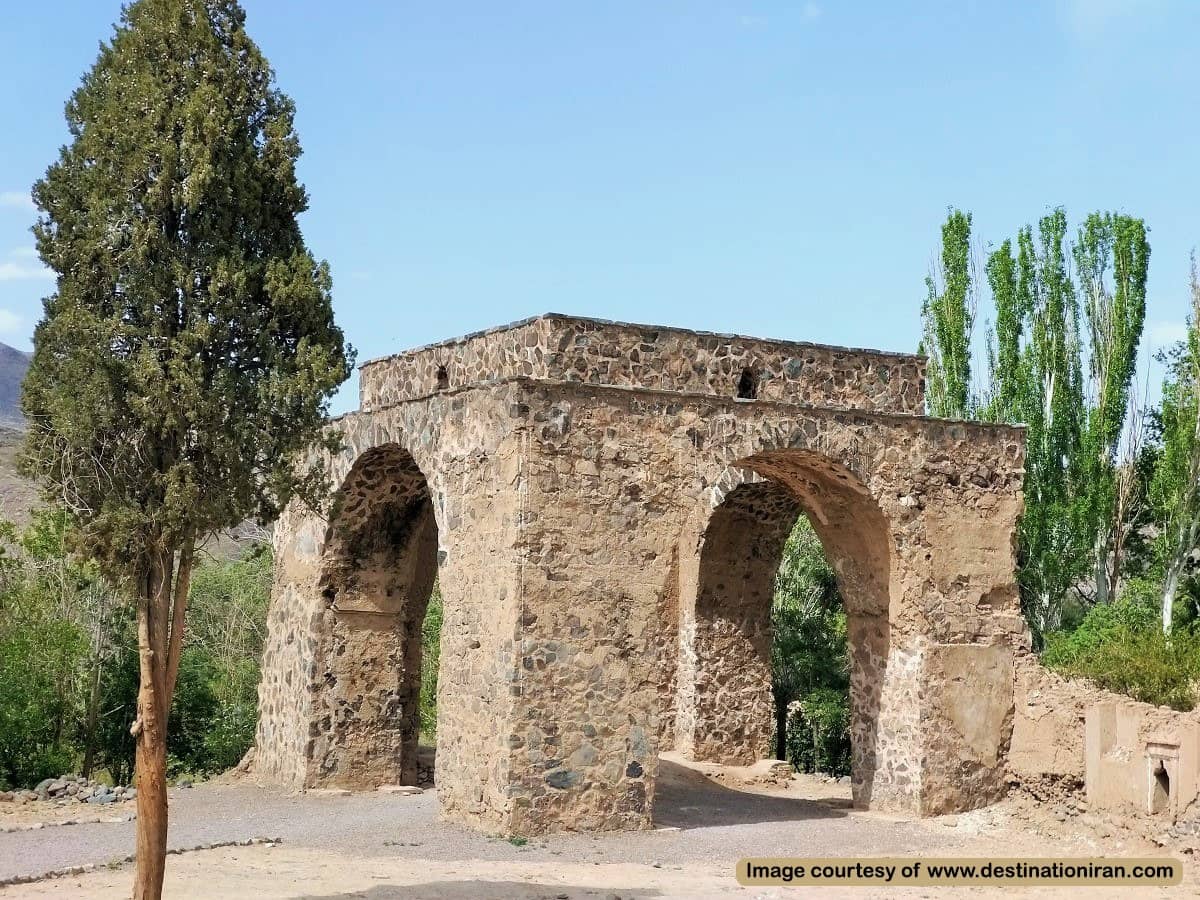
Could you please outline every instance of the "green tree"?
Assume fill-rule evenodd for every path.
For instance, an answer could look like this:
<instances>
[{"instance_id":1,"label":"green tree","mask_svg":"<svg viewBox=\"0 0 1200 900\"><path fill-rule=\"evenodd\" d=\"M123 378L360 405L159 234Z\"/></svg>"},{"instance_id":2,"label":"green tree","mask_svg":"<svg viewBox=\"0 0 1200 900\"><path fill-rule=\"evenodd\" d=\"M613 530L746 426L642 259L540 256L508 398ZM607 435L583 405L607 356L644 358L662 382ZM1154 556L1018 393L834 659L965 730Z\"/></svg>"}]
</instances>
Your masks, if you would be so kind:
<instances>
[{"instance_id":1,"label":"green tree","mask_svg":"<svg viewBox=\"0 0 1200 900\"><path fill-rule=\"evenodd\" d=\"M783 760L797 756L789 753L789 708L796 700L810 713L803 717L805 734L798 739L804 754L815 741L823 746L844 743L848 752L848 714L839 715L835 709L848 710L849 674L846 637L846 618L833 569L828 563L822 545L806 516L801 516L787 539L777 575L772 611L772 691L776 716L776 757ZM818 752L812 765L819 766L829 754Z\"/></svg>"},{"instance_id":2,"label":"green tree","mask_svg":"<svg viewBox=\"0 0 1200 900\"><path fill-rule=\"evenodd\" d=\"M951 208L942 229L942 247L940 257L940 278L933 273L926 277L926 298L922 307L924 335L920 351L927 355L927 401L931 415L954 418L966 418L971 411L971 338L976 310L971 261L971 215Z\"/></svg>"},{"instance_id":3,"label":"green tree","mask_svg":"<svg viewBox=\"0 0 1200 900\"><path fill-rule=\"evenodd\" d=\"M1067 222L1064 210L1056 209L1039 221L1036 243L1031 227L1019 230L1015 257L1009 240L990 255L985 269L996 308L996 326L988 338L990 386L980 412L994 421L1024 422L1027 426L1025 491L1026 508L1019 527L1020 578L1023 608L1036 638L1059 624L1062 599L1080 578L1080 534L1076 498L1084 416L1078 298L1067 268Z\"/></svg>"},{"instance_id":4,"label":"green tree","mask_svg":"<svg viewBox=\"0 0 1200 900\"><path fill-rule=\"evenodd\" d=\"M1150 252L1144 221L1123 215L1092 213L1080 229L1073 250L1088 336L1089 389L1080 450L1080 494L1085 529L1091 534L1096 603L1107 603L1113 597L1121 567L1121 517L1125 504L1120 501L1116 468L1118 446L1125 428L1129 398L1146 311L1146 285Z\"/></svg>"},{"instance_id":5,"label":"green tree","mask_svg":"<svg viewBox=\"0 0 1200 900\"><path fill-rule=\"evenodd\" d=\"M251 518L268 522L294 495L317 503L324 486L318 467L297 468L297 454L321 437L329 396L349 374L350 358L332 314L329 272L306 248L296 219L308 203L294 171L299 149L292 102L274 87L271 69L245 29L245 14L236 0L138 0L125 8L119 25L65 108L71 139L32 192L41 213L35 232L40 258L57 274L57 289L44 303L22 405L30 422L24 464L74 516L78 546L135 599L139 655L139 690L135 733L138 794L136 897L160 897L166 850L166 727L179 669L191 574L198 540Z\"/></svg>"},{"instance_id":6,"label":"green tree","mask_svg":"<svg viewBox=\"0 0 1200 900\"><path fill-rule=\"evenodd\" d=\"M1176 596L1200 543L1200 279L1193 254L1191 274L1191 308L1186 339L1163 358L1168 367L1162 390L1162 402L1155 423L1161 445L1149 489L1151 503L1163 527L1158 543L1162 574L1161 621L1163 633L1171 633ZM1195 612L1200 615L1200 605Z\"/></svg>"},{"instance_id":7,"label":"green tree","mask_svg":"<svg viewBox=\"0 0 1200 900\"><path fill-rule=\"evenodd\" d=\"M69 770L75 759L69 727L77 713L76 671L86 658L86 637L73 623L47 614L47 610L33 603L16 610L7 605L0 620L0 787L30 787L41 779L58 776Z\"/></svg>"},{"instance_id":8,"label":"green tree","mask_svg":"<svg viewBox=\"0 0 1200 900\"><path fill-rule=\"evenodd\" d=\"M444 618L443 602L440 591L440 585L435 581L422 624L421 638L422 644L420 701L420 735L428 740L435 736L437 723L437 698L438 672L440 661L441 632Z\"/></svg>"},{"instance_id":9,"label":"green tree","mask_svg":"<svg viewBox=\"0 0 1200 900\"><path fill-rule=\"evenodd\" d=\"M236 765L252 744L257 717L257 694L271 585L272 557L269 544L255 544L238 559L203 566L198 569L192 586L191 619L184 653L205 657L210 675L208 686L215 698L210 717L203 730L202 745L190 767L191 771L201 773L221 771Z\"/></svg>"},{"instance_id":10,"label":"green tree","mask_svg":"<svg viewBox=\"0 0 1200 900\"><path fill-rule=\"evenodd\" d=\"M1196 685L1200 682L1200 633L1183 632L1168 639L1159 626L1156 606L1152 595L1146 603L1136 596L1091 608L1074 631L1049 633L1042 659L1044 664L1066 675L1090 679L1104 689L1120 692L1141 701L1186 711L1196 707Z\"/></svg>"}]
</instances>

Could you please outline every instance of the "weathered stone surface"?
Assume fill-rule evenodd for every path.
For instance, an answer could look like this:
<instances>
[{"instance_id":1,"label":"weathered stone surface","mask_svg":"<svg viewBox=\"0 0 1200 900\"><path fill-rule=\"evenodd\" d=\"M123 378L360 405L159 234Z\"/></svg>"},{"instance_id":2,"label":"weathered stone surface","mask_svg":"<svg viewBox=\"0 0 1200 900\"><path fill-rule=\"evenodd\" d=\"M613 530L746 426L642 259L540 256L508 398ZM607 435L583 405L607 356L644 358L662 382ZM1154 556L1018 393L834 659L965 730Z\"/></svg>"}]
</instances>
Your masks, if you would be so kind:
<instances>
[{"instance_id":1,"label":"weathered stone surface","mask_svg":"<svg viewBox=\"0 0 1200 900\"><path fill-rule=\"evenodd\" d=\"M1021 506L1023 435L1019 429L921 418L923 362L920 358L549 316L368 364L362 372L362 410L332 422L346 449L323 460L338 491L329 511L288 510L276 531L276 569L253 767L259 777L289 786L370 788L413 781L420 620L437 570L445 607L439 680L437 787L446 816L505 833L649 827L659 751L676 748L697 758L749 764L770 754L769 658L771 585L786 534L801 511L809 516L836 570L848 611L852 664L853 793L857 805L925 813L969 809L1000 796L1012 719L1012 659L1028 645L1013 579L1013 534ZM987 702L969 710L976 689Z\"/></svg>"},{"instance_id":2,"label":"weathered stone surface","mask_svg":"<svg viewBox=\"0 0 1200 900\"><path fill-rule=\"evenodd\" d=\"M368 411L443 391L522 378L734 396L741 385L759 399L915 414L923 412L924 359L917 356L786 341L762 339L549 314L365 363L361 370L361 409Z\"/></svg>"}]
</instances>

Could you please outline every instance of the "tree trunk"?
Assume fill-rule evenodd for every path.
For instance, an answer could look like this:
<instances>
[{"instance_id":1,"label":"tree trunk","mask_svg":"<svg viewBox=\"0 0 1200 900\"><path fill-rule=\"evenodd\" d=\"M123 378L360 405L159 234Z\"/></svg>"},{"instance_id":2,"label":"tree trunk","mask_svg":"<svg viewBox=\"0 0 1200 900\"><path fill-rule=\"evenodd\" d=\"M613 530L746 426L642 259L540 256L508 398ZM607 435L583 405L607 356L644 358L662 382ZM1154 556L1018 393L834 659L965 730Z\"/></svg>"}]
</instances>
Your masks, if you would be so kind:
<instances>
[{"instance_id":1,"label":"tree trunk","mask_svg":"<svg viewBox=\"0 0 1200 900\"><path fill-rule=\"evenodd\" d=\"M94 764L96 733L98 723L102 672L102 658L97 654L94 659L91 680L86 719L85 753L81 773L84 777L90 777Z\"/></svg>"},{"instance_id":2,"label":"tree trunk","mask_svg":"<svg viewBox=\"0 0 1200 900\"><path fill-rule=\"evenodd\" d=\"M776 701L776 759L787 761L787 704Z\"/></svg>"},{"instance_id":3,"label":"tree trunk","mask_svg":"<svg viewBox=\"0 0 1200 900\"><path fill-rule=\"evenodd\" d=\"M1176 593L1180 575L1179 568L1172 563L1169 568L1165 579L1161 603L1162 634L1169 636L1172 628L1174 598Z\"/></svg>"},{"instance_id":4,"label":"tree trunk","mask_svg":"<svg viewBox=\"0 0 1200 900\"><path fill-rule=\"evenodd\" d=\"M145 711L148 707L145 696L147 692L144 684L139 693L139 707L143 710L142 717L143 726L137 738L136 751L137 820L136 833L136 872L133 894L134 900L161 900L165 871L165 860L167 847L168 811L166 777L166 736L161 724L148 721Z\"/></svg>"},{"instance_id":5,"label":"tree trunk","mask_svg":"<svg viewBox=\"0 0 1200 900\"><path fill-rule=\"evenodd\" d=\"M1108 563L1108 542L1101 528L1101 533L1097 535L1093 551L1094 559L1094 568L1095 588L1094 601L1096 605L1107 605L1111 600Z\"/></svg>"},{"instance_id":6,"label":"tree trunk","mask_svg":"<svg viewBox=\"0 0 1200 900\"><path fill-rule=\"evenodd\" d=\"M1196 512L1187 526L1181 526L1179 539L1167 567L1161 602L1162 628L1165 635L1171 634L1174 600L1179 583L1191 552L1200 540L1200 512Z\"/></svg>"},{"instance_id":7,"label":"tree trunk","mask_svg":"<svg viewBox=\"0 0 1200 900\"><path fill-rule=\"evenodd\" d=\"M136 872L132 897L136 900L161 900L165 866L168 819L166 776L166 734L170 699L166 690L168 633L166 625L170 612L173 555L152 551L138 600L138 630L140 679L136 720L132 730L136 739L135 771L137 793Z\"/></svg>"}]
</instances>

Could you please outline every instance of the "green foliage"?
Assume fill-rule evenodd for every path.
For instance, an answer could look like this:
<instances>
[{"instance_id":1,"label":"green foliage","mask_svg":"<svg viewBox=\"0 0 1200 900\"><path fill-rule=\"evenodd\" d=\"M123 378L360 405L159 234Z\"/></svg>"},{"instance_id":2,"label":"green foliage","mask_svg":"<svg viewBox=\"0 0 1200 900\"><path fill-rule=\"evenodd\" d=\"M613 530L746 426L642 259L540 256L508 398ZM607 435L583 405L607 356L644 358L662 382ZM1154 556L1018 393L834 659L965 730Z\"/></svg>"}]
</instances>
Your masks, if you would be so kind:
<instances>
[{"instance_id":1,"label":"green foliage","mask_svg":"<svg viewBox=\"0 0 1200 900\"><path fill-rule=\"evenodd\" d=\"M848 690L822 686L800 698L787 722L787 758L799 772L821 772L836 775L849 775L851 768L851 748L849 734L850 713Z\"/></svg>"},{"instance_id":2,"label":"green foliage","mask_svg":"<svg viewBox=\"0 0 1200 900\"><path fill-rule=\"evenodd\" d=\"M1019 526L1019 579L1023 608L1036 640L1060 626L1063 611L1078 594L1085 602L1106 601L1117 581L1122 561L1116 551L1126 545L1116 542L1126 505L1118 495L1117 451L1126 426L1129 394L1145 317L1145 294L1150 250L1142 220L1115 213L1092 213L1070 241L1066 213L1060 207L1039 219L1036 231L1027 225L990 253L984 268L995 309L995 323L985 339L989 382L979 397L969 398L964 409L982 419L1026 424L1025 511ZM931 409L937 412L937 389L931 378ZM922 309L929 335L929 301ZM949 242L943 227L943 248Z\"/></svg>"},{"instance_id":3,"label":"green foliage","mask_svg":"<svg viewBox=\"0 0 1200 900\"><path fill-rule=\"evenodd\" d=\"M928 405L931 415L966 419L970 410L971 349L970 344L975 315L971 263L971 214L951 208L942 229L940 283L932 273L926 279L926 298L922 307L924 334L921 350L928 356L926 384Z\"/></svg>"},{"instance_id":4,"label":"green foliage","mask_svg":"<svg viewBox=\"0 0 1200 900\"><path fill-rule=\"evenodd\" d=\"M192 762L191 771L202 773L220 771L236 765L252 744L257 718L257 690L260 674L260 661L266 636L266 619L271 589L272 557L268 545L260 544L253 547L240 559L219 565L201 566L192 582L191 621L184 657L192 654L203 660L209 674L208 682L215 703L205 725L203 752Z\"/></svg>"},{"instance_id":5,"label":"green foliage","mask_svg":"<svg viewBox=\"0 0 1200 900\"><path fill-rule=\"evenodd\" d=\"M292 101L275 88L269 65L244 29L244 12L234 0L139 0L124 8L121 24L65 107L71 140L32 191L41 215L35 229L39 255L57 275L56 290L45 302L21 402L31 424L23 463L74 511L82 545L114 579L138 586L159 547L169 554L189 541L248 520L270 521L295 493L315 499L323 485L316 469L296 469L296 454L321 438L329 397L350 372L351 361L332 315L329 271L306 248L296 219L308 206L294 169L299 152Z\"/></svg>"},{"instance_id":6,"label":"green foliage","mask_svg":"<svg viewBox=\"0 0 1200 900\"><path fill-rule=\"evenodd\" d=\"M74 623L53 620L26 606L18 616L5 615L0 622L0 788L31 786L44 778L58 776L71 769L75 756L69 729L77 712L78 688L76 673L86 657L87 649L86 637Z\"/></svg>"},{"instance_id":7,"label":"green foliage","mask_svg":"<svg viewBox=\"0 0 1200 900\"><path fill-rule=\"evenodd\" d=\"M436 734L437 716L436 712L437 700L438 671L440 658L440 638L443 621L443 603L439 586L436 582L428 604L422 626L422 653L420 699L420 732L423 739L431 741Z\"/></svg>"},{"instance_id":8,"label":"green foliage","mask_svg":"<svg viewBox=\"0 0 1200 900\"><path fill-rule=\"evenodd\" d=\"M806 516L800 517L786 543L777 577L772 613L772 691L777 713L777 731L783 728L785 740L777 733L776 753L803 771L825 771L841 774L849 768L849 666L847 652L846 618L834 573L826 558L820 541ZM799 712L787 716L788 707L799 700Z\"/></svg>"},{"instance_id":9,"label":"green foliage","mask_svg":"<svg viewBox=\"0 0 1200 900\"><path fill-rule=\"evenodd\" d=\"M1090 679L1100 687L1130 696L1137 700L1187 711L1195 707L1200 686L1200 633L1183 628L1168 637L1161 632L1157 605L1130 598L1092 608L1077 628L1070 632L1052 632L1047 635L1042 663L1065 675Z\"/></svg>"},{"instance_id":10,"label":"green foliage","mask_svg":"<svg viewBox=\"0 0 1200 900\"><path fill-rule=\"evenodd\" d=\"M135 742L129 728L135 719L139 677L139 666L136 635L132 615L125 608L113 637L114 650L106 657L101 669L101 713L97 725L95 737L96 764L109 772L114 784L128 784L132 780L134 764Z\"/></svg>"},{"instance_id":11,"label":"green foliage","mask_svg":"<svg viewBox=\"0 0 1200 900\"><path fill-rule=\"evenodd\" d=\"M79 768L91 748L94 768L107 771L113 783L128 783L133 775L134 741L129 729L136 715L139 668L134 617L128 604L95 605L111 591L93 570L67 555L65 536L69 527L62 512L45 511L20 534L8 523L0 523L0 572L4 573L0 595L0 783L23 787ZM270 548L256 545L242 559L201 565L192 581L193 625L184 649L168 741L171 771L210 775L235 765L252 743L257 713L257 687L271 572ZM97 676L95 727L89 728L92 672Z\"/></svg>"},{"instance_id":12,"label":"green foliage","mask_svg":"<svg viewBox=\"0 0 1200 900\"><path fill-rule=\"evenodd\" d=\"M1147 490L1148 505L1160 530L1153 546L1152 566L1161 573L1163 585L1160 597L1163 627L1169 633L1180 609L1176 604L1177 597L1188 600L1183 606L1189 618L1200 617L1200 568L1195 551L1200 544L1200 279L1193 254L1191 277L1191 312L1188 319L1187 339L1159 357L1166 366L1160 409L1150 417L1151 451L1154 463Z\"/></svg>"}]
</instances>

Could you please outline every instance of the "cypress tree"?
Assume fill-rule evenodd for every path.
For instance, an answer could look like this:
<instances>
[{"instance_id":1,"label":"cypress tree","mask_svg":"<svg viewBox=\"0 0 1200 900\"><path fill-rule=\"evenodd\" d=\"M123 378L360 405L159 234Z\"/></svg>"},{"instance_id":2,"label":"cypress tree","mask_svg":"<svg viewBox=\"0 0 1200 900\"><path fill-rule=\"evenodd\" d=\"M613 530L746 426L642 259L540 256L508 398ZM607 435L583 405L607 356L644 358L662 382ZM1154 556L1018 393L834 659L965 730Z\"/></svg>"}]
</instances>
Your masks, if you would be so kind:
<instances>
[{"instance_id":1,"label":"cypress tree","mask_svg":"<svg viewBox=\"0 0 1200 900\"><path fill-rule=\"evenodd\" d=\"M183 638L190 575L197 547L209 536L250 518L269 522L293 496L318 503L324 484L316 469L296 466L298 452L320 438L330 395L349 374L352 355L332 317L330 271L307 250L297 220L308 199L294 172L299 153L292 102L275 87L272 69L245 30L245 15L236 0L138 0L124 8L119 25L65 108L71 139L33 190L40 215L35 231L40 257L57 275L56 291L46 299L22 400L30 425L23 463L75 517L77 546L124 586L137 607L141 684L135 723L138 802L136 898L159 898L164 874L167 816L165 734Z\"/></svg>"}]
</instances>

